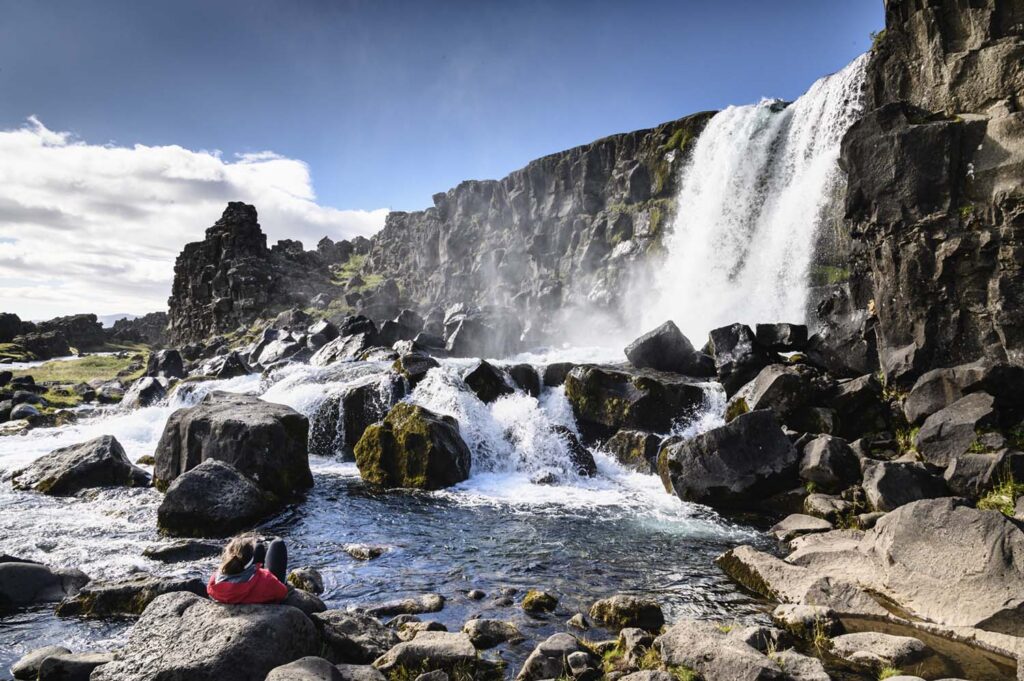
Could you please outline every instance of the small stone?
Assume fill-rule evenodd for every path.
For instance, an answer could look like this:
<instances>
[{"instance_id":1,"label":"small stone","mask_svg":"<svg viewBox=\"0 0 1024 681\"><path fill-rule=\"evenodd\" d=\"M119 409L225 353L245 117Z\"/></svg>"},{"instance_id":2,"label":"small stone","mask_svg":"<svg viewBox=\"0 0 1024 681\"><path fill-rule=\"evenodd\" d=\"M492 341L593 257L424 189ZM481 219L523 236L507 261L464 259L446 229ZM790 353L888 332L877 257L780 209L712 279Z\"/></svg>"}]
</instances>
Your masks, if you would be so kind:
<instances>
[{"instance_id":1,"label":"small stone","mask_svg":"<svg viewBox=\"0 0 1024 681\"><path fill-rule=\"evenodd\" d=\"M380 557L386 551L386 547L361 544L349 544L344 547L344 551L357 560L361 560L368 561Z\"/></svg>"},{"instance_id":2,"label":"small stone","mask_svg":"<svg viewBox=\"0 0 1024 681\"><path fill-rule=\"evenodd\" d=\"M557 606L558 602L558 598L554 595L546 591L530 590L525 595L522 601L522 606L525 611L532 613L552 612Z\"/></svg>"},{"instance_id":3,"label":"small stone","mask_svg":"<svg viewBox=\"0 0 1024 681\"><path fill-rule=\"evenodd\" d=\"M287 576L287 582L296 588L301 589L307 592L318 595L324 592L323 578L318 571L310 567L301 567L291 571Z\"/></svg>"},{"instance_id":4,"label":"small stone","mask_svg":"<svg viewBox=\"0 0 1024 681\"><path fill-rule=\"evenodd\" d=\"M467 597L473 600L481 600L486 597L486 593L483 591L478 589L474 589L467 592Z\"/></svg>"},{"instance_id":5,"label":"small stone","mask_svg":"<svg viewBox=\"0 0 1024 681\"><path fill-rule=\"evenodd\" d=\"M567 626L584 631L589 630L590 624L582 613L577 613L570 618L567 622Z\"/></svg>"}]
</instances>

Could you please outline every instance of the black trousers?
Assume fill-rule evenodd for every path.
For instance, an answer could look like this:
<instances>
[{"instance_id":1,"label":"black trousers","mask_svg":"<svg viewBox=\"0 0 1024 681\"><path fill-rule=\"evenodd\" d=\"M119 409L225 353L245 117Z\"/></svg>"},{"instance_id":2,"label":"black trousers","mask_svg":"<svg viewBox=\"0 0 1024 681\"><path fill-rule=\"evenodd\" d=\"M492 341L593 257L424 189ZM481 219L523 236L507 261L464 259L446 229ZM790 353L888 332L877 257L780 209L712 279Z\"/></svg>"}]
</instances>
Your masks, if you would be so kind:
<instances>
[{"instance_id":1,"label":"black trousers","mask_svg":"<svg viewBox=\"0 0 1024 681\"><path fill-rule=\"evenodd\" d=\"M253 559L254 563L262 563L266 569L276 576L282 583L286 584L287 566L287 549L285 543L282 539L276 538L269 543L269 546L261 542L256 545Z\"/></svg>"}]
</instances>

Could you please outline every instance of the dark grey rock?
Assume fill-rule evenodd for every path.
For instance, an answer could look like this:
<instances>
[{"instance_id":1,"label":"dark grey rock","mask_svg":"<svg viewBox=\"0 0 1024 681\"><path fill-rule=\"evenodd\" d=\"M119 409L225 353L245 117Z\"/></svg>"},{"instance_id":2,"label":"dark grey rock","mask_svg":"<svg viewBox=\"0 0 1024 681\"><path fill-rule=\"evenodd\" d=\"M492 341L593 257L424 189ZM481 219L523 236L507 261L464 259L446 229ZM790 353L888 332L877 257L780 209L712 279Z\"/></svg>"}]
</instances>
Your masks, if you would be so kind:
<instances>
[{"instance_id":1,"label":"dark grey rock","mask_svg":"<svg viewBox=\"0 0 1024 681\"><path fill-rule=\"evenodd\" d=\"M223 537L253 526L276 511L278 504L252 480L232 465L216 459L208 459L195 467L177 477L167 490L157 512L157 524L162 531L172 536L211 537Z\"/></svg>"},{"instance_id":2,"label":"dark grey rock","mask_svg":"<svg viewBox=\"0 0 1024 681\"><path fill-rule=\"evenodd\" d=\"M110 435L99 437L89 441L55 450L33 462L28 468L17 471L12 476L13 486L17 489L29 489L55 496L68 496L88 488L107 486L149 486L150 480L146 472L131 463L117 439Z\"/></svg>"}]
</instances>

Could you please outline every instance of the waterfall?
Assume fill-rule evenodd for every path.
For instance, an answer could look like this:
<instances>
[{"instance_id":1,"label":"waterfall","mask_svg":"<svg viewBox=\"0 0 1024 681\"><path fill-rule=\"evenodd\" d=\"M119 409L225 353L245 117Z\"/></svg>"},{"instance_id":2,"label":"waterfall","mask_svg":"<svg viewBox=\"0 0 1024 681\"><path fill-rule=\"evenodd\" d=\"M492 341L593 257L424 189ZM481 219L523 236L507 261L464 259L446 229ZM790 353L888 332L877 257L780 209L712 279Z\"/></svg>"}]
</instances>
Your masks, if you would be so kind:
<instances>
[{"instance_id":1,"label":"waterfall","mask_svg":"<svg viewBox=\"0 0 1024 681\"><path fill-rule=\"evenodd\" d=\"M842 136L861 111L864 70L867 59L865 54L837 73L818 80L804 95L788 106L777 100L764 100L756 105L729 107L713 117L697 140L682 174L674 228L666 238L666 255L655 277L652 301L642 315L646 328L672 318L698 346L712 328L735 322L804 322L809 292L809 273L819 227L836 208L844 178L837 164Z\"/></svg>"}]
</instances>

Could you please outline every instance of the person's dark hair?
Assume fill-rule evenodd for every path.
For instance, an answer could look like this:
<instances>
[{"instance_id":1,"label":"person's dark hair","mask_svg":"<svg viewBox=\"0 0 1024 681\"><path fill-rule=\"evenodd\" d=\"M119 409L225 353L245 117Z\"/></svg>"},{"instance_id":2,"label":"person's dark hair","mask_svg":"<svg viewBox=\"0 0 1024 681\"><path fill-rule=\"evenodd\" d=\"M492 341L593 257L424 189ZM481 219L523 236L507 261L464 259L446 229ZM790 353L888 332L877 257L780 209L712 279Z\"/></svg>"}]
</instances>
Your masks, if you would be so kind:
<instances>
[{"instance_id":1,"label":"person's dark hair","mask_svg":"<svg viewBox=\"0 0 1024 681\"><path fill-rule=\"evenodd\" d=\"M231 575L240 574L253 558L255 549L255 538L249 534L230 539L222 554L219 570L221 574Z\"/></svg>"}]
</instances>

